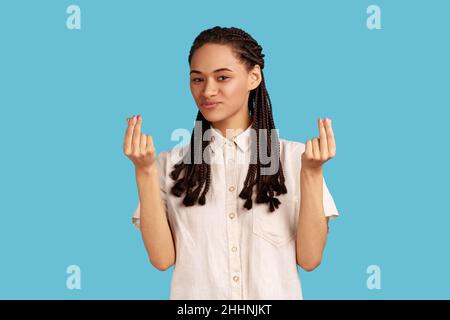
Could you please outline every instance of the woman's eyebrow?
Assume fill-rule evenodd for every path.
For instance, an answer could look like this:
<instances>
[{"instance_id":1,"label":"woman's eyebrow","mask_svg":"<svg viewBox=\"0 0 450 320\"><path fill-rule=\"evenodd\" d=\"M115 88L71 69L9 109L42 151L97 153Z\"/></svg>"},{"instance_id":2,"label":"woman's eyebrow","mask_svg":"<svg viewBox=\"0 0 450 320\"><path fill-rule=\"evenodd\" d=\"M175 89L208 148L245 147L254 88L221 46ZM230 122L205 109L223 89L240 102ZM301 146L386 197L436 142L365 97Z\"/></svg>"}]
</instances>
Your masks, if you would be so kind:
<instances>
[{"instance_id":1,"label":"woman's eyebrow","mask_svg":"<svg viewBox=\"0 0 450 320\"><path fill-rule=\"evenodd\" d=\"M226 68L220 68L213 71L213 73L214 73L222 71L227 71L234 72L230 69ZM190 76L192 73L196 73L200 74L203 72L196 70L191 70L190 72Z\"/></svg>"}]
</instances>

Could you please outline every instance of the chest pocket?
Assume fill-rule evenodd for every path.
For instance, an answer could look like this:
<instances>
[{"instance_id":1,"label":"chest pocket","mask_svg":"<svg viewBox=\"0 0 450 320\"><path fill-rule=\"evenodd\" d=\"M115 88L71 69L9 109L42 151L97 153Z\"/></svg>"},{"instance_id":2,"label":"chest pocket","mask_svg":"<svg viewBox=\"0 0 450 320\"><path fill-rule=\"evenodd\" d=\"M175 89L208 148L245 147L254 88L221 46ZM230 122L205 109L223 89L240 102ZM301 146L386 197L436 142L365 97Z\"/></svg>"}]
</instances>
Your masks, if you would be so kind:
<instances>
[{"instance_id":1,"label":"chest pocket","mask_svg":"<svg viewBox=\"0 0 450 320\"><path fill-rule=\"evenodd\" d=\"M253 224L252 229L254 234L262 238L271 244L277 247L283 246L295 238L298 219L297 217L298 213L298 197L279 197L281 204L274 212L270 212L267 204L257 203L253 202L252 211L252 222Z\"/></svg>"}]
</instances>

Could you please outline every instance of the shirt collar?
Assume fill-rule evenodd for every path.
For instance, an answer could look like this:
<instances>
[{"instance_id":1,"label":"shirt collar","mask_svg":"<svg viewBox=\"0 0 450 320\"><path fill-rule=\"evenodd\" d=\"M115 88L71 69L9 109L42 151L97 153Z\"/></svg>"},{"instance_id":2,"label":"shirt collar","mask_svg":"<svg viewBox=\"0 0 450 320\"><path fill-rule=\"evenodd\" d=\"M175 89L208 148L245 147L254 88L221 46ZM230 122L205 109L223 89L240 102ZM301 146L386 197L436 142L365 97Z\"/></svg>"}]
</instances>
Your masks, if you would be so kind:
<instances>
[{"instance_id":1,"label":"shirt collar","mask_svg":"<svg viewBox=\"0 0 450 320\"><path fill-rule=\"evenodd\" d=\"M222 149L227 143L234 143L240 149L244 152L248 151L251 144L251 134L252 124L250 124L248 128L243 131L239 133L239 130L236 130L237 135L229 139L222 135L221 131L211 126L211 134L210 143L212 151L216 152L218 148Z\"/></svg>"}]
</instances>

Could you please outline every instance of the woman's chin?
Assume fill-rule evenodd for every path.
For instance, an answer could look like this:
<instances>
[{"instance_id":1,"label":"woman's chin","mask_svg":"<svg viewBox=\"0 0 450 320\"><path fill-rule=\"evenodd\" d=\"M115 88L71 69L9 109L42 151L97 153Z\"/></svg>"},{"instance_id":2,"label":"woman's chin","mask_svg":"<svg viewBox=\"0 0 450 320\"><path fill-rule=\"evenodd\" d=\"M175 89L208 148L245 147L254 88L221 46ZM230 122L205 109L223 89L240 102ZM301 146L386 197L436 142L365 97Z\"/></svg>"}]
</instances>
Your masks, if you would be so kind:
<instances>
[{"instance_id":1,"label":"woman's chin","mask_svg":"<svg viewBox=\"0 0 450 320\"><path fill-rule=\"evenodd\" d=\"M207 110L200 110L200 111L205 119L210 122L217 122L223 119L223 116L213 111L212 112Z\"/></svg>"}]
</instances>

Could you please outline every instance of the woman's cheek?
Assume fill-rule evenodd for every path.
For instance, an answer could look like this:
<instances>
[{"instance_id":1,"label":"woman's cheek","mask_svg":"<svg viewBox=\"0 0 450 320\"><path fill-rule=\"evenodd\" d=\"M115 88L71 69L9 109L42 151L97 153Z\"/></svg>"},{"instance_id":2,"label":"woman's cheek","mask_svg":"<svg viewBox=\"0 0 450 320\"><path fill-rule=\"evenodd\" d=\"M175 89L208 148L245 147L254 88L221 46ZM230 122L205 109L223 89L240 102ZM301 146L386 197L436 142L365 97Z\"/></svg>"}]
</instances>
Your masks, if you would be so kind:
<instances>
[{"instance_id":1,"label":"woman's cheek","mask_svg":"<svg viewBox=\"0 0 450 320\"><path fill-rule=\"evenodd\" d=\"M241 97L245 95L245 86L243 86L240 82L236 81L231 81L226 84L223 88L223 92L224 92L226 97L235 102L237 102Z\"/></svg>"}]
</instances>

